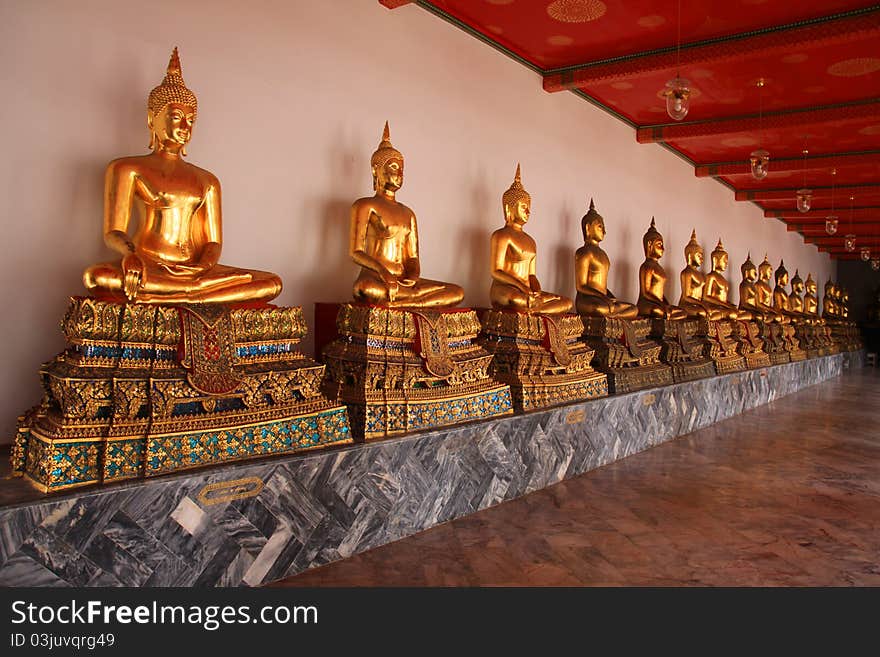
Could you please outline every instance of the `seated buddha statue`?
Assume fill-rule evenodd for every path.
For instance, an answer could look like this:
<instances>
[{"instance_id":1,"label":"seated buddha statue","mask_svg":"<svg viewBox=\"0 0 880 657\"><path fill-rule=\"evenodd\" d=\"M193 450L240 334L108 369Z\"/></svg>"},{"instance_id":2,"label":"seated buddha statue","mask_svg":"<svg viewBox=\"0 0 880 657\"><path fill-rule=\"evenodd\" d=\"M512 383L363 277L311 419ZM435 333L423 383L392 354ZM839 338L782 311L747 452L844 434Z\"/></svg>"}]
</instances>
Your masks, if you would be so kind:
<instances>
[{"instance_id":1,"label":"seated buddha statue","mask_svg":"<svg viewBox=\"0 0 880 657\"><path fill-rule=\"evenodd\" d=\"M724 274L728 266L729 257L720 238L711 254L712 270L706 275L703 293L703 301L721 310L727 319L752 320L752 313L746 310L740 310L729 301L729 291L730 285Z\"/></svg>"},{"instance_id":2,"label":"seated buddha statue","mask_svg":"<svg viewBox=\"0 0 880 657\"><path fill-rule=\"evenodd\" d=\"M803 305L804 313L814 321L819 319L817 285L810 272L804 284L804 288ZM792 282L794 288L794 279Z\"/></svg>"},{"instance_id":3,"label":"seated buddha statue","mask_svg":"<svg viewBox=\"0 0 880 657\"><path fill-rule=\"evenodd\" d=\"M800 319L806 319L804 295L805 291L805 284L799 275L797 268L795 273L791 280L791 286L792 290L789 296L789 309L791 313L795 315Z\"/></svg>"},{"instance_id":4,"label":"seated buddha statue","mask_svg":"<svg viewBox=\"0 0 880 657\"><path fill-rule=\"evenodd\" d=\"M771 306L764 304L759 289L759 276L758 269L751 259L749 254L746 261L741 265L742 281L739 288L739 308L752 313L754 319L766 322L775 322L778 316Z\"/></svg>"},{"instance_id":5,"label":"seated buddha statue","mask_svg":"<svg viewBox=\"0 0 880 657\"><path fill-rule=\"evenodd\" d=\"M229 267L218 263L221 251L221 193L219 181L213 174L184 161L185 147L190 140L197 113L197 98L184 84L178 53L175 47L163 82L151 91L148 101L147 123L151 134L151 154L117 159L108 164L105 177L104 210L104 238L106 245L123 256L121 262L96 264L84 271L83 280L88 291L100 296L116 297L139 303L211 303L268 300L277 296L283 287L280 278L273 273Z\"/></svg>"},{"instance_id":6,"label":"seated buddha statue","mask_svg":"<svg viewBox=\"0 0 880 657\"><path fill-rule=\"evenodd\" d=\"M772 304L774 309L786 319L790 322L798 316L790 310L790 297L787 289L789 281L789 277L788 272L784 265L784 261L781 261L779 266L775 272L775 286L772 295Z\"/></svg>"},{"instance_id":7,"label":"seated buddha statue","mask_svg":"<svg viewBox=\"0 0 880 657\"><path fill-rule=\"evenodd\" d=\"M706 282L706 278L702 270L704 259L704 251L699 243L694 228L690 240L684 250L686 266L680 274L681 294L678 305L691 317L704 318L713 321L723 319L725 314L722 310L704 301L704 293Z\"/></svg>"},{"instance_id":8,"label":"seated buddha statue","mask_svg":"<svg viewBox=\"0 0 880 657\"><path fill-rule=\"evenodd\" d=\"M836 290L835 286L831 279L829 278L824 287L824 292L822 304L823 311L822 314L823 318L836 319L837 315Z\"/></svg>"},{"instance_id":9,"label":"seated buddha statue","mask_svg":"<svg viewBox=\"0 0 880 657\"><path fill-rule=\"evenodd\" d=\"M607 317L625 319L635 319L638 315L638 310L635 305L619 301L607 287L607 282L610 265L609 257L599 244L605 237L605 226L603 217L596 211L592 198L588 212L580 221L584 238L584 245L577 250L575 255L576 297L576 309L580 315Z\"/></svg>"},{"instance_id":10,"label":"seated buddha statue","mask_svg":"<svg viewBox=\"0 0 880 657\"><path fill-rule=\"evenodd\" d=\"M530 196L522 185L520 166L517 165L515 179L502 198L505 226L495 231L490 237L492 277L490 297L493 308L500 310L512 310L525 313L550 314L559 314L569 312L573 305L571 300L560 295L543 291L536 275L536 242L522 229L530 215Z\"/></svg>"},{"instance_id":11,"label":"seated buddha statue","mask_svg":"<svg viewBox=\"0 0 880 657\"><path fill-rule=\"evenodd\" d=\"M402 154L391 145L389 127L386 121L381 142L371 158L374 195L356 200L351 209L349 252L354 262L361 266L361 271L354 284L353 294L356 301L394 308L442 308L456 306L464 298L464 291L459 285L421 278L416 217L412 210L396 200L395 194L403 185L404 160Z\"/></svg>"},{"instance_id":12,"label":"seated buddha statue","mask_svg":"<svg viewBox=\"0 0 880 657\"><path fill-rule=\"evenodd\" d=\"M653 216L648 230L643 237L643 246L646 258L639 270L640 295L636 304L640 315L658 318L676 320L687 318L687 313L681 308L670 304L665 296L665 288L667 277L665 270L659 262L664 252L663 236L656 230Z\"/></svg>"},{"instance_id":13,"label":"seated buddha statue","mask_svg":"<svg viewBox=\"0 0 880 657\"><path fill-rule=\"evenodd\" d=\"M839 286L837 287L838 295L838 313L841 318L848 319L849 315L849 295L847 289Z\"/></svg>"},{"instance_id":14,"label":"seated buddha statue","mask_svg":"<svg viewBox=\"0 0 880 657\"><path fill-rule=\"evenodd\" d=\"M767 312L773 313L775 322L785 324L790 323L790 318L784 313L782 308L774 308L773 290L770 286L769 282L773 276L773 269L768 259L767 254L765 254L765 258L758 266L758 279L756 286L758 297L758 303L759 307L765 308Z\"/></svg>"}]
</instances>

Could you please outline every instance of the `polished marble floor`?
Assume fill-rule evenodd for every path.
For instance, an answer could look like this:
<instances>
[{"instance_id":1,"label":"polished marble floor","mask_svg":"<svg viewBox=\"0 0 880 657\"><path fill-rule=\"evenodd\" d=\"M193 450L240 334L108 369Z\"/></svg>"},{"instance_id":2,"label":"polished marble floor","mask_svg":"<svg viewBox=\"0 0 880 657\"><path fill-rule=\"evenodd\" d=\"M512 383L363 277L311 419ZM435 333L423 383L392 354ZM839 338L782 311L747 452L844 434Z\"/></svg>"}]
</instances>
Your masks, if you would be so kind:
<instances>
[{"instance_id":1,"label":"polished marble floor","mask_svg":"<svg viewBox=\"0 0 880 657\"><path fill-rule=\"evenodd\" d=\"M864 367L694 433L534 493L333 564L318 568L275 584L285 586L581 586L585 585L880 586L880 370Z\"/></svg>"}]
</instances>

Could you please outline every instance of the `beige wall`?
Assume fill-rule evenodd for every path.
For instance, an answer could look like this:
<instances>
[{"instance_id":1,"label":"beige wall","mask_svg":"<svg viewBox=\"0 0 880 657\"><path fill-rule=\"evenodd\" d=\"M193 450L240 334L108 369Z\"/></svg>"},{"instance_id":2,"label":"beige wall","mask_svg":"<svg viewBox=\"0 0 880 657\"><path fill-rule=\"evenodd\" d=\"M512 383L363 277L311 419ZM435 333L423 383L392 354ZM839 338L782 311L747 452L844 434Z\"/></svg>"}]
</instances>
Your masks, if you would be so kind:
<instances>
[{"instance_id":1,"label":"beige wall","mask_svg":"<svg viewBox=\"0 0 880 657\"><path fill-rule=\"evenodd\" d=\"M732 192L712 180L696 180L691 167L659 146L638 146L632 129L571 94L546 94L535 74L414 5L390 12L373 0L229 0L137 3L114 0L0 0L3 156L0 160L4 248L2 297L4 366L0 378L0 442L10 442L16 415L38 401L37 367L64 346L58 327L69 295L82 293L80 274L85 265L110 257L100 237L103 167L112 158L146 151L145 104L148 91L161 80L171 47L180 45L185 80L199 97L200 111L188 159L216 173L224 186L224 263L273 270L285 280L279 303L303 305L310 323L314 301L347 300L356 271L346 256L348 209L354 198L370 194L369 160L386 118L391 122L393 143L407 156L406 181L399 198L415 210L420 220L423 274L465 285L468 305L488 303L488 234L503 223L499 200L520 160L533 207L528 230L539 244L538 274L545 288L573 295L573 252L581 242L579 221L593 195L610 231L605 246L613 261L610 285L618 296L634 300L642 236L653 214L668 243L664 265L675 275L667 296L677 299L683 247L693 225L709 252L720 233L731 254L734 288L739 280L738 267L749 249L825 279L834 265L774 220L764 220L756 206L734 202Z\"/></svg>"}]
</instances>

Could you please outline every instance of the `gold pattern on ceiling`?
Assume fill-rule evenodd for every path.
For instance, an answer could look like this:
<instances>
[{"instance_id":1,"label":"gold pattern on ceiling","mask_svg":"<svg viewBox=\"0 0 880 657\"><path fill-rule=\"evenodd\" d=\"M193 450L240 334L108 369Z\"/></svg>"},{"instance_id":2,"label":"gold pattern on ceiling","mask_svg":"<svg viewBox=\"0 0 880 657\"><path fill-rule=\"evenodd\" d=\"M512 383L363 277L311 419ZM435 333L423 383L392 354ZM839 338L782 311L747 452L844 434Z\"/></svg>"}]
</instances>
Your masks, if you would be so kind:
<instances>
[{"instance_id":1,"label":"gold pattern on ceiling","mask_svg":"<svg viewBox=\"0 0 880 657\"><path fill-rule=\"evenodd\" d=\"M853 77L871 74L880 70L880 58L857 58L841 61L831 65L828 69L829 74L840 77Z\"/></svg>"},{"instance_id":2,"label":"gold pattern on ceiling","mask_svg":"<svg viewBox=\"0 0 880 657\"><path fill-rule=\"evenodd\" d=\"M547 12L551 18L561 22L574 23L583 23L593 21L603 16L606 12L607 8L605 4L599 0L556 0L548 5Z\"/></svg>"}]
</instances>

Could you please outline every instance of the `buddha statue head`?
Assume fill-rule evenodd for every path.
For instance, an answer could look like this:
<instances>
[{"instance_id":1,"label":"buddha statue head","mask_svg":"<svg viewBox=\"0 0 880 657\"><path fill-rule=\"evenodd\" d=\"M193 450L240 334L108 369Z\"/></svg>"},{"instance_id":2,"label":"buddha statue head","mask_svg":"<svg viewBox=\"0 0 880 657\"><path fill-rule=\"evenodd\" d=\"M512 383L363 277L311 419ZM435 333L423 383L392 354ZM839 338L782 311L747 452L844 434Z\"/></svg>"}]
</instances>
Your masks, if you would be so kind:
<instances>
[{"instance_id":1,"label":"buddha statue head","mask_svg":"<svg viewBox=\"0 0 880 657\"><path fill-rule=\"evenodd\" d=\"M758 276L759 280L766 283L770 281L773 275L773 269L771 264L768 259L767 254L765 254L764 260L759 264L758 269Z\"/></svg>"},{"instance_id":2,"label":"buddha statue head","mask_svg":"<svg viewBox=\"0 0 880 657\"><path fill-rule=\"evenodd\" d=\"M591 198L588 213L581 219L581 226L585 243L589 241L599 243L605 238L605 226L603 217L596 211L593 199Z\"/></svg>"},{"instance_id":3,"label":"buddha statue head","mask_svg":"<svg viewBox=\"0 0 880 657\"><path fill-rule=\"evenodd\" d=\"M643 248L647 259L659 260L662 256L664 252L663 236L656 230L654 217L652 217L650 227L643 237Z\"/></svg>"},{"instance_id":4,"label":"buddha statue head","mask_svg":"<svg viewBox=\"0 0 880 657\"><path fill-rule=\"evenodd\" d=\"M829 278L826 283L824 287L824 295L831 299L835 298L836 294L835 286L832 280Z\"/></svg>"},{"instance_id":5,"label":"buddha statue head","mask_svg":"<svg viewBox=\"0 0 880 657\"><path fill-rule=\"evenodd\" d=\"M801 278L797 269L795 273L791 280L791 285L793 293L799 296L803 296L805 289L805 283Z\"/></svg>"},{"instance_id":6,"label":"buddha statue head","mask_svg":"<svg viewBox=\"0 0 880 657\"><path fill-rule=\"evenodd\" d=\"M815 280L814 281L810 272L804 284L806 293L812 296L816 296L817 292L817 284ZM793 284L794 286L794 279Z\"/></svg>"},{"instance_id":7,"label":"buddha statue head","mask_svg":"<svg viewBox=\"0 0 880 657\"><path fill-rule=\"evenodd\" d=\"M503 193L502 202L506 225L516 225L521 227L528 221L530 213L530 205L531 201L530 196L523 186L521 179L521 168L518 162L514 179L509 188Z\"/></svg>"},{"instance_id":8,"label":"buddha statue head","mask_svg":"<svg viewBox=\"0 0 880 657\"><path fill-rule=\"evenodd\" d=\"M754 284L758 279L758 271L749 254L748 255L746 261L741 266L741 272L743 280Z\"/></svg>"},{"instance_id":9,"label":"buddha statue head","mask_svg":"<svg viewBox=\"0 0 880 657\"><path fill-rule=\"evenodd\" d=\"M788 272L784 265L784 261L781 260L779 266L775 272L775 281L777 286L784 287L788 285Z\"/></svg>"},{"instance_id":10,"label":"buddha statue head","mask_svg":"<svg viewBox=\"0 0 880 657\"><path fill-rule=\"evenodd\" d=\"M689 266L695 267L697 269L701 269L704 261L704 253L703 249L697 240L695 229L693 229L692 234L689 241L685 247L684 252L687 264Z\"/></svg>"},{"instance_id":11,"label":"buddha statue head","mask_svg":"<svg viewBox=\"0 0 880 657\"><path fill-rule=\"evenodd\" d=\"M166 74L161 84L151 91L148 98L147 122L151 133L150 148L155 151L162 150L185 155L185 147L191 138L193 128L197 113L197 97L184 83L177 47L175 47L171 55Z\"/></svg>"},{"instance_id":12,"label":"buddha statue head","mask_svg":"<svg viewBox=\"0 0 880 657\"><path fill-rule=\"evenodd\" d=\"M381 142L371 157L371 166L374 191L379 192L387 191L393 193L400 189L403 183L404 159L401 153L390 143L390 131L388 122L386 120Z\"/></svg>"},{"instance_id":13,"label":"buddha statue head","mask_svg":"<svg viewBox=\"0 0 880 657\"><path fill-rule=\"evenodd\" d=\"M721 239L719 238L717 245L711 253L712 270L720 274L727 270L729 257L724 247Z\"/></svg>"}]
</instances>

